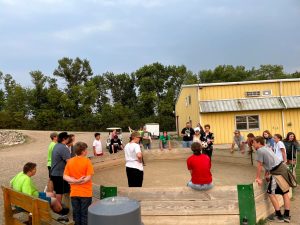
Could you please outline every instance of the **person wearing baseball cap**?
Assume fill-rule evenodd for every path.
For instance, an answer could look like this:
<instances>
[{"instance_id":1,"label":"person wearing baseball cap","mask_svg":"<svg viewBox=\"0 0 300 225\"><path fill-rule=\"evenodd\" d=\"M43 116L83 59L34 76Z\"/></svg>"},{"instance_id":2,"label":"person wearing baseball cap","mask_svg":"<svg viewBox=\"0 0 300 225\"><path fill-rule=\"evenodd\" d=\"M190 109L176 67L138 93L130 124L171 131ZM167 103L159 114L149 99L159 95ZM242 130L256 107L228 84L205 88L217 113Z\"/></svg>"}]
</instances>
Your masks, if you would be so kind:
<instances>
[{"instance_id":1,"label":"person wearing baseball cap","mask_svg":"<svg viewBox=\"0 0 300 225\"><path fill-rule=\"evenodd\" d=\"M125 163L126 168L126 172L128 181L128 186L131 187L142 187L144 171L143 170L142 154L139 143L141 138L141 134L139 132L135 131L131 133L131 142L127 143L124 149L125 155L126 165Z\"/></svg>"}]
</instances>

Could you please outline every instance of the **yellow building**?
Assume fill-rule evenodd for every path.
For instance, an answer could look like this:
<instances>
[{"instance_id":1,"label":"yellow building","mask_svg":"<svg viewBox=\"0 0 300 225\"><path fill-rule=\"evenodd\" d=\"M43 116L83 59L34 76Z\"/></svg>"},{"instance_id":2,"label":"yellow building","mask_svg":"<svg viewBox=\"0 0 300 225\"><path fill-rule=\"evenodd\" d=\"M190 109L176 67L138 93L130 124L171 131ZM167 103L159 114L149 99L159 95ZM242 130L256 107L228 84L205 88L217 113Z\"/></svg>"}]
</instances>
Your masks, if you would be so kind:
<instances>
[{"instance_id":1,"label":"yellow building","mask_svg":"<svg viewBox=\"0 0 300 225\"><path fill-rule=\"evenodd\" d=\"M300 139L300 79L281 79L279 80L268 80L237 82L185 85L182 87L175 106L177 132L181 133L181 129L185 127L186 122L190 121L193 128L200 122L201 125L210 124L211 130L215 135L215 144L232 143L234 129L239 129L244 137L250 132L256 135L262 135L263 130L269 130L273 134L279 133L284 137L290 131L295 133L296 137Z\"/></svg>"}]
</instances>

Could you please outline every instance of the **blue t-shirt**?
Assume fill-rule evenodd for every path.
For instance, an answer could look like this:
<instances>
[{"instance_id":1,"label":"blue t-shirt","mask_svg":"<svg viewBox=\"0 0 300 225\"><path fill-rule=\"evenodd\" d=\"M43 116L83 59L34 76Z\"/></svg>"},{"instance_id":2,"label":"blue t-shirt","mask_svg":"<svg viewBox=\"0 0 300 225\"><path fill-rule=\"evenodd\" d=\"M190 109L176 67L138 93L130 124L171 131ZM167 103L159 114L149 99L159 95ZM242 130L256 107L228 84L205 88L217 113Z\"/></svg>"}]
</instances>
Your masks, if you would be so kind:
<instances>
[{"instance_id":1,"label":"blue t-shirt","mask_svg":"<svg viewBox=\"0 0 300 225\"><path fill-rule=\"evenodd\" d=\"M64 171L66 164L66 160L70 159L71 157L70 151L66 145L59 143L57 143L54 147L52 154L51 171L51 176L63 176Z\"/></svg>"}]
</instances>

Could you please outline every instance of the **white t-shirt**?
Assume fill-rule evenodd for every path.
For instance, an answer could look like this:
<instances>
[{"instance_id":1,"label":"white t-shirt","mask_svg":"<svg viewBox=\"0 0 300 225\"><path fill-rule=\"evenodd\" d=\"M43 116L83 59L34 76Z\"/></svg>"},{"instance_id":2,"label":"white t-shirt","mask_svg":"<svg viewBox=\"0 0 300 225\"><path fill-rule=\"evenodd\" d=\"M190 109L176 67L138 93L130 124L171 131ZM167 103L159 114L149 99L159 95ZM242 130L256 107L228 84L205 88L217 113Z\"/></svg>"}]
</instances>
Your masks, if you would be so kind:
<instances>
[{"instance_id":1,"label":"white t-shirt","mask_svg":"<svg viewBox=\"0 0 300 225\"><path fill-rule=\"evenodd\" d=\"M277 144L275 141L274 146L274 151L275 155L279 158L280 161L283 161L283 157L282 153L281 148L284 148L284 154L286 154L286 151L284 143L281 141L280 140Z\"/></svg>"},{"instance_id":2,"label":"white t-shirt","mask_svg":"<svg viewBox=\"0 0 300 225\"><path fill-rule=\"evenodd\" d=\"M96 138L93 143L93 147L95 147L96 154L101 154L102 152L102 144L100 140L96 140Z\"/></svg>"},{"instance_id":3,"label":"white t-shirt","mask_svg":"<svg viewBox=\"0 0 300 225\"><path fill-rule=\"evenodd\" d=\"M137 153L141 152L140 146L136 143L127 143L124 149L125 154L126 166L127 167L138 169L138 170L143 171L143 164L140 162L139 161L137 157Z\"/></svg>"}]
</instances>

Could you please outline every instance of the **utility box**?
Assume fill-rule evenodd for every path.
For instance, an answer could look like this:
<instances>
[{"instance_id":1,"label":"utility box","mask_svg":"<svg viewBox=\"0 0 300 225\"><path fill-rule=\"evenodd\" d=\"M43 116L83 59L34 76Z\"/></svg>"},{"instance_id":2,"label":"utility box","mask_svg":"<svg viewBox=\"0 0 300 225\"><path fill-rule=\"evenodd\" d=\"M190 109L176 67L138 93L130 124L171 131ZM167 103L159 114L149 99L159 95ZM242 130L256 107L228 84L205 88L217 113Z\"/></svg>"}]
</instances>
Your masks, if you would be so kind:
<instances>
[{"instance_id":1,"label":"utility box","mask_svg":"<svg viewBox=\"0 0 300 225\"><path fill-rule=\"evenodd\" d=\"M146 125L145 123L146 129L147 131L151 133L153 139L154 138L159 138L160 132L159 128L159 124L157 123L147 123Z\"/></svg>"}]
</instances>

